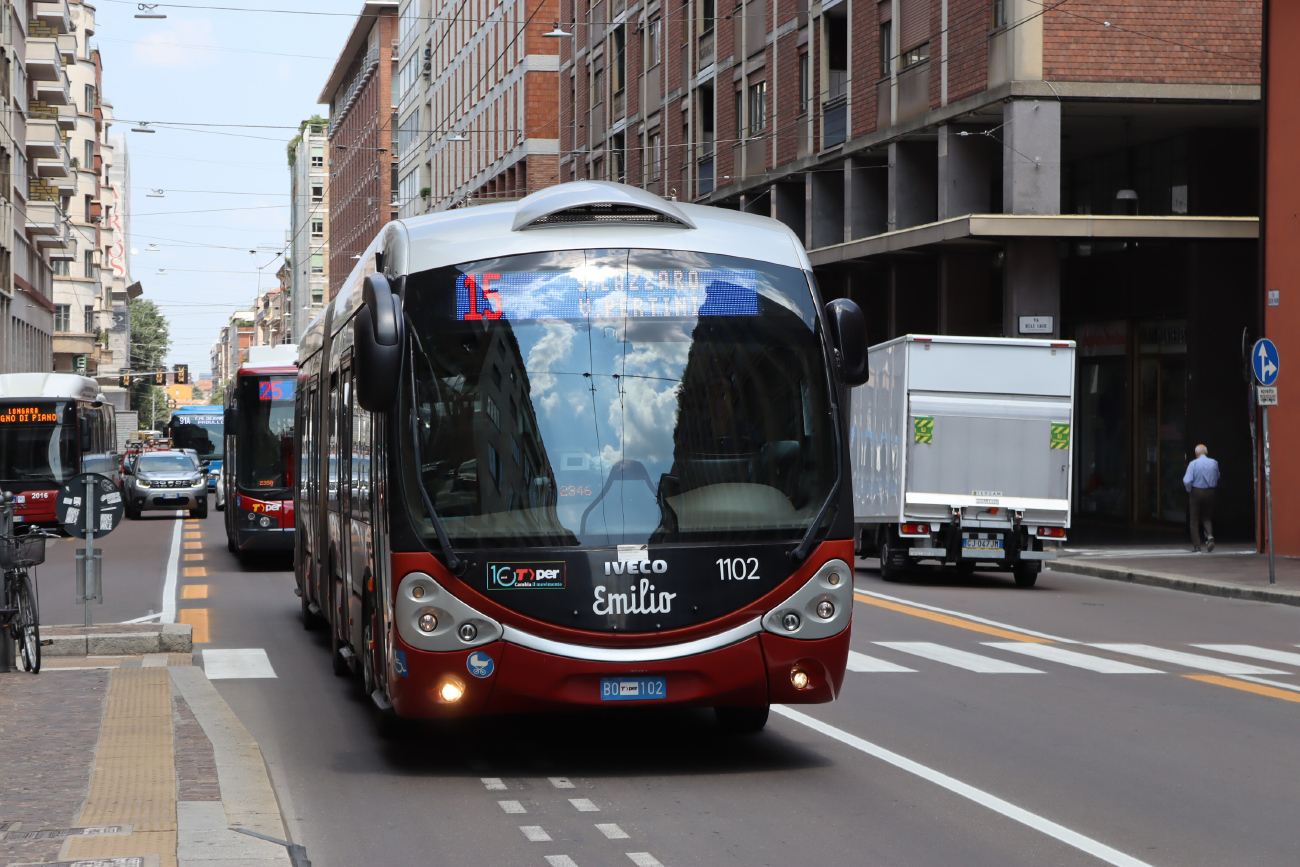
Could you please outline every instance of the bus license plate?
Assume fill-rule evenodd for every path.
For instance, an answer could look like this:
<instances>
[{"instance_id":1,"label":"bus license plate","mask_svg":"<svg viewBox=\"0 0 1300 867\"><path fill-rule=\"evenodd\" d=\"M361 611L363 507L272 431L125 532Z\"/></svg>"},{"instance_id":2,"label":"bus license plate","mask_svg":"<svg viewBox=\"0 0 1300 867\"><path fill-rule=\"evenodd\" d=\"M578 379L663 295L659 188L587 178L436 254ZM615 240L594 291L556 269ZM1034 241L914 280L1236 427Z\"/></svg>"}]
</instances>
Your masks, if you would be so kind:
<instances>
[{"instance_id":1,"label":"bus license plate","mask_svg":"<svg viewBox=\"0 0 1300 867\"><path fill-rule=\"evenodd\" d=\"M992 550L999 550L1003 548L1003 540L999 538L997 539L968 539L963 539L963 547L967 549Z\"/></svg>"},{"instance_id":2,"label":"bus license plate","mask_svg":"<svg viewBox=\"0 0 1300 867\"><path fill-rule=\"evenodd\" d=\"M666 699L666 679L662 677L626 677L622 678L601 678L601 701L642 700Z\"/></svg>"}]
</instances>

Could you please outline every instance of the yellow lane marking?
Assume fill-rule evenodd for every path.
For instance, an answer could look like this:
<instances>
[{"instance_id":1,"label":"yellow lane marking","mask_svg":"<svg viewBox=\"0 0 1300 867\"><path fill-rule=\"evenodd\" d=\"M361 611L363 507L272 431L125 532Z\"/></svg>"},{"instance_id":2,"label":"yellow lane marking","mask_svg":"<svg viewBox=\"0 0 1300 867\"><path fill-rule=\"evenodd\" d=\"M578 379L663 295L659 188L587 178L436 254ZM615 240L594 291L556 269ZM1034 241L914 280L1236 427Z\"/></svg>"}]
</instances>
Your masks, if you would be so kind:
<instances>
[{"instance_id":1,"label":"yellow lane marking","mask_svg":"<svg viewBox=\"0 0 1300 867\"><path fill-rule=\"evenodd\" d=\"M183 559L186 561L202 561L205 555L202 553L186 553Z\"/></svg>"},{"instance_id":2,"label":"yellow lane marking","mask_svg":"<svg viewBox=\"0 0 1300 867\"><path fill-rule=\"evenodd\" d=\"M182 598L187 599L204 599L208 598L209 585L201 584L190 585L184 586L182 592Z\"/></svg>"},{"instance_id":3,"label":"yellow lane marking","mask_svg":"<svg viewBox=\"0 0 1300 867\"><path fill-rule=\"evenodd\" d=\"M1300 693L1246 682L1227 677L1216 675L1196 675L1191 674L1183 676L1190 679L1226 687L1293 702L1300 702Z\"/></svg>"},{"instance_id":4,"label":"yellow lane marking","mask_svg":"<svg viewBox=\"0 0 1300 867\"><path fill-rule=\"evenodd\" d=\"M192 625L192 643L210 643L209 631L208 610L204 608L189 608L178 611L178 618L181 623L186 623Z\"/></svg>"},{"instance_id":5,"label":"yellow lane marking","mask_svg":"<svg viewBox=\"0 0 1300 867\"><path fill-rule=\"evenodd\" d=\"M184 577L206 577L206 569L202 566L197 566L195 567L184 567L183 572Z\"/></svg>"},{"instance_id":6,"label":"yellow lane marking","mask_svg":"<svg viewBox=\"0 0 1300 867\"><path fill-rule=\"evenodd\" d=\"M202 539L201 533L194 532L194 533L186 532L183 539L190 540Z\"/></svg>"},{"instance_id":7,"label":"yellow lane marking","mask_svg":"<svg viewBox=\"0 0 1300 867\"><path fill-rule=\"evenodd\" d=\"M197 525L201 523L200 519L194 518L186 518L183 523L189 524L193 524Z\"/></svg>"},{"instance_id":8,"label":"yellow lane marking","mask_svg":"<svg viewBox=\"0 0 1300 867\"><path fill-rule=\"evenodd\" d=\"M1030 636L1008 630L960 619L952 616L904 605L859 594L853 595L857 601L945 624L1014 640L1031 643L1054 643L1047 639Z\"/></svg>"},{"instance_id":9,"label":"yellow lane marking","mask_svg":"<svg viewBox=\"0 0 1300 867\"><path fill-rule=\"evenodd\" d=\"M184 548L189 550L196 549L200 549L202 546L201 542L184 542L183 545Z\"/></svg>"}]
</instances>

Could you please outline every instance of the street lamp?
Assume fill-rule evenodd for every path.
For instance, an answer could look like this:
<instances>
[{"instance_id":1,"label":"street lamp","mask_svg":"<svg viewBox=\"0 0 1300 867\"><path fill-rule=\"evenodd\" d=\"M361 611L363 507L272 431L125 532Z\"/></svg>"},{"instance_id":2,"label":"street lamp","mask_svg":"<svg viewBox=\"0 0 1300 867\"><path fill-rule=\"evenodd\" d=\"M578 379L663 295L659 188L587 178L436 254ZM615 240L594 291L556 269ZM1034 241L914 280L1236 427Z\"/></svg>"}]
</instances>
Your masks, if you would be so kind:
<instances>
[{"instance_id":1,"label":"street lamp","mask_svg":"<svg viewBox=\"0 0 1300 867\"><path fill-rule=\"evenodd\" d=\"M163 13L157 13L155 10L159 4L154 4L138 3L139 12L133 16L138 19L166 19L167 15Z\"/></svg>"},{"instance_id":2,"label":"street lamp","mask_svg":"<svg viewBox=\"0 0 1300 867\"><path fill-rule=\"evenodd\" d=\"M559 22L554 22L552 31L542 34L544 37L559 38L572 38L575 34L562 30Z\"/></svg>"},{"instance_id":3,"label":"street lamp","mask_svg":"<svg viewBox=\"0 0 1300 867\"><path fill-rule=\"evenodd\" d=\"M138 133L156 133L156 131L150 127L148 122L137 122L136 126L132 127L131 131Z\"/></svg>"}]
</instances>

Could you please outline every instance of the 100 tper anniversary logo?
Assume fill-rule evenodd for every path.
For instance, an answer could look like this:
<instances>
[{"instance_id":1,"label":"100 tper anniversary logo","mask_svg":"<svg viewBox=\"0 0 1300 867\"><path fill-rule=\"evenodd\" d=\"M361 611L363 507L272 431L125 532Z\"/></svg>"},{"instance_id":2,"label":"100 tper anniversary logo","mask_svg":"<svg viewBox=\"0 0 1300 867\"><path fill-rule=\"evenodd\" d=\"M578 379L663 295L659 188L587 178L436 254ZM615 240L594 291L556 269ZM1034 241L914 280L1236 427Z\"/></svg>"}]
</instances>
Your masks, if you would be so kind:
<instances>
[{"instance_id":1,"label":"100 tper anniversary logo","mask_svg":"<svg viewBox=\"0 0 1300 867\"><path fill-rule=\"evenodd\" d=\"M509 563L487 563L487 589L562 589L566 587L565 563L561 561L553 562Z\"/></svg>"}]
</instances>

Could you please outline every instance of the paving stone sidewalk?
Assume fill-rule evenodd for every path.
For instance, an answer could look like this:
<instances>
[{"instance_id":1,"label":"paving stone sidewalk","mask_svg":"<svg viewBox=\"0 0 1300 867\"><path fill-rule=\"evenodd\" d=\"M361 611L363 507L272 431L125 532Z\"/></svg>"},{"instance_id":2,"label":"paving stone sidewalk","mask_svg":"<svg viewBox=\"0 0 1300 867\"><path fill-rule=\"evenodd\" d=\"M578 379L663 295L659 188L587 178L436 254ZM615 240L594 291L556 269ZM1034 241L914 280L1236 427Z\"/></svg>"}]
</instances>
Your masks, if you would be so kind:
<instances>
[{"instance_id":1,"label":"paving stone sidewalk","mask_svg":"<svg viewBox=\"0 0 1300 867\"><path fill-rule=\"evenodd\" d=\"M242 828L283 841L287 835L259 748L188 653L153 653L132 657L68 657L50 660L39 675L20 673L0 674L0 865L93 865L97 867L290 867L286 847L232 830Z\"/></svg>"},{"instance_id":2,"label":"paving stone sidewalk","mask_svg":"<svg viewBox=\"0 0 1300 867\"><path fill-rule=\"evenodd\" d=\"M1049 565L1049 569L1215 596L1300 605L1300 559L1275 557L1275 584L1269 585L1268 557L1243 546L1224 546L1211 553L1196 554L1172 548L1128 549L1100 549L1064 552L1064 556Z\"/></svg>"}]
</instances>

